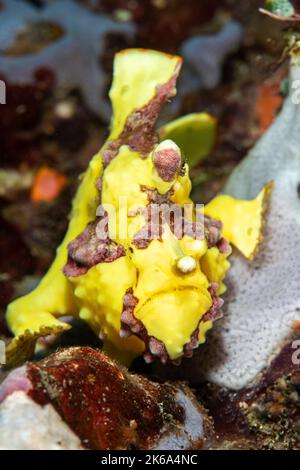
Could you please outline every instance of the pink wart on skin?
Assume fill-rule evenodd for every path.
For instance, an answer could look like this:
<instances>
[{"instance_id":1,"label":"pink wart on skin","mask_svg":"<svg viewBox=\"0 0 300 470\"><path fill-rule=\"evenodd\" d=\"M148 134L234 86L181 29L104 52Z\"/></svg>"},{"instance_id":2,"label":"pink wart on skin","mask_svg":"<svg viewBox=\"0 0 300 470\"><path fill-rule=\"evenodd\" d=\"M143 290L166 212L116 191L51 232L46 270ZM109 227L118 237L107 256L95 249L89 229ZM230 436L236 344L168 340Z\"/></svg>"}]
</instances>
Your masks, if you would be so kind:
<instances>
[{"instance_id":1,"label":"pink wart on skin","mask_svg":"<svg viewBox=\"0 0 300 470\"><path fill-rule=\"evenodd\" d=\"M155 239L161 240L163 232L163 223L168 221L171 232L180 240L185 234L194 237L196 232L196 225L187 222L184 218L184 212L181 206L173 203L171 199L174 192L173 188L161 195L156 189L141 186L142 191L146 192L149 203L146 208L142 208L135 211L129 216L135 216L139 213L146 214L146 224L138 231L134 237L133 242L136 247L140 249L144 249L148 247L151 241ZM152 219L152 215L155 215L155 223ZM174 211L177 209L176 214L177 217L174 217Z\"/></svg>"},{"instance_id":2,"label":"pink wart on skin","mask_svg":"<svg viewBox=\"0 0 300 470\"><path fill-rule=\"evenodd\" d=\"M208 248L210 248L216 246L218 242L222 239L222 222L217 220L215 220L208 216L204 216L205 236L206 239L208 244Z\"/></svg>"},{"instance_id":3,"label":"pink wart on skin","mask_svg":"<svg viewBox=\"0 0 300 470\"><path fill-rule=\"evenodd\" d=\"M170 147L167 146L162 149L163 143L157 147L159 148L154 150L153 155L153 162L157 172L162 180L166 182L170 182L174 179L176 174L179 170L181 166L181 154L179 148L174 147L170 145Z\"/></svg>"},{"instance_id":4,"label":"pink wart on skin","mask_svg":"<svg viewBox=\"0 0 300 470\"><path fill-rule=\"evenodd\" d=\"M199 334L200 324L206 321L215 321L222 318L223 314L221 309L224 302L221 298L217 296L217 293L219 286L217 283L212 283L208 290L212 298L212 306L205 314L201 319L198 326L192 334L189 342L184 345L184 357L189 358L193 357L194 350L198 348L199 344L199 340L198 338Z\"/></svg>"},{"instance_id":5,"label":"pink wart on skin","mask_svg":"<svg viewBox=\"0 0 300 470\"><path fill-rule=\"evenodd\" d=\"M169 360L169 356L163 343L155 338L148 335L147 330L143 323L134 316L134 310L139 300L133 295L133 291L131 288L127 290L123 300L123 311L121 317L121 324L120 337L127 337L133 334L141 339L145 344L146 349L143 356L145 360L145 362L150 363L158 359L164 364Z\"/></svg>"},{"instance_id":6,"label":"pink wart on skin","mask_svg":"<svg viewBox=\"0 0 300 470\"><path fill-rule=\"evenodd\" d=\"M84 274L92 267L101 262L109 263L125 255L125 250L123 246L114 242L107 236L100 239L97 233L97 227L101 219L102 218L98 218L86 226L88 227L74 240L68 245L68 260L63 270L64 274L69 277L76 277ZM107 213L102 219L107 225L108 222ZM106 235L108 232L106 229Z\"/></svg>"},{"instance_id":7,"label":"pink wart on skin","mask_svg":"<svg viewBox=\"0 0 300 470\"><path fill-rule=\"evenodd\" d=\"M206 239L209 248L216 246L221 253L229 253L231 248L227 240L222 237L222 223L207 216L204 217L204 233L202 234L195 223L190 223L184 219L184 212L181 206L173 203L170 199L172 195L172 191L170 191L163 196L156 197L155 192L145 189L148 193L149 203L146 209L146 223L135 236L133 242L137 248L142 249L147 248L151 241L155 239L161 240L163 232L163 224L168 222L171 231L179 240L185 235L199 239ZM145 214L145 207L139 211ZM138 211L131 215L137 215ZM151 219L154 215L154 221Z\"/></svg>"},{"instance_id":8,"label":"pink wart on skin","mask_svg":"<svg viewBox=\"0 0 300 470\"><path fill-rule=\"evenodd\" d=\"M202 318L201 320L204 321L214 321L223 317L223 313L221 309L224 303L224 300L219 297L218 297L217 293L219 288L219 284L215 282L212 282L210 288L209 286L208 290L212 298L212 302L213 302L211 307Z\"/></svg>"},{"instance_id":9,"label":"pink wart on skin","mask_svg":"<svg viewBox=\"0 0 300 470\"><path fill-rule=\"evenodd\" d=\"M146 208L141 208L128 215L131 216L135 216L140 213L144 214L144 216L146 211L146 222L144 226L138 231L134 237L133 242L136 247L140 249L144 249L147 248L152 240L157 239L161 240L162 232L162 222L163 214L161 213L154 212L162 206L166 207L172 205L170 199L174 192L172 188L164 194L160 194L156 189L146 187L142 185L141 190L146 193L149 202ZM152 214L157 214L156 220L156 227L151 219Z\"/></svg>"},{"instance_id":10,"label":"pink wart on skin","mask_svg":"<svg viewBox=\"0 0 300 470\"><path fill-rule=\"evenodd\" d=\"M198 348L199 344L198 336L199 334L199 325L192 334L190 338L190 341L184 345L183 352L184 350L184 357L189 358L190 358L193 356L194 350ZM201 319L199 324L200 326L201 321Z\"/></svg>"},{"instance_id":11,"label":"pink wart on skin","mask_svg":"<svg viewBox=\"0 0 300 470\"><path fill-rule=\"evenodd\" d=\"M144 226L138 231L134 237L133 242L136 247L140 249L146 249L153 239L162 240L163 230L164 224L167 223L171 231L177 239L181 240L185 234L196 239L204 239L204 234L196 232L196 223L189 223L184 217L184 209L178 204L176 204L169 200L167 200L160 205L153 203L149 203L147 207L140 210L139 212L145 216L146 222Z\"/></svg>"},{"instance_id":12,"label":"pink wart on skin","mask_svg":"<svg viewBox=\"0 0 300 470\"><path fill-rule=\"evenodd\" d=\"M217 243L217 245L216 245L219 250L220 253L226 254L231 253L231 247L229 243L225 238L221 238Z\"/></svg>"}]
</instances>

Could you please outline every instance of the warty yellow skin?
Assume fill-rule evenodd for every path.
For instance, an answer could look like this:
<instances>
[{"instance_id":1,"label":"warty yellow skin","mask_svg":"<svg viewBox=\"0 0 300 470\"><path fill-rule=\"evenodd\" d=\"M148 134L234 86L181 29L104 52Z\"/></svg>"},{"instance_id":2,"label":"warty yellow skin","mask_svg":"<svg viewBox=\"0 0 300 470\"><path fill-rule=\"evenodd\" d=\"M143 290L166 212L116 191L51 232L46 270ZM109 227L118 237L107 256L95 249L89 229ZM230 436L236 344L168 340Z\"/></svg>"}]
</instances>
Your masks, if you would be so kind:
<instances>
[{"instance_id":1,"label":"warty yellow skin","mask_svg":"<svg viewBox=\"0 0 300 470\"><path fill-rule=\"evenodd\" d=\"M102 157L109 143L121 135L129 116L137 109L143 108L155 95L158 86L165 84L180 70L181 58L153 51L131 49L117 54L114 65L114 77L110 95L113 106L113 116L110 136L104 146L92 159L80 185L74 201L68 230L51 267L36 289L27 295L12 302L7 309L8 324L15 336L7 348L7 360L12 364L28 357L33 353L36 339L42 336L59 333L71 327L58 319L66 314L79 317L90 325L97 335L101 334L106 351L124 363L128 362L145 351L145 342L137 336L121 337L120 332L124 295L129 288L138 302L134 311L135 318L141 321L149 335L163 344L170 360L178 360L184 353L184 346L189 342L194 331L199 327L198 336L199 343L205 342L205 332L212 327L212 321L200 321L212 305L212 298L208 289L212 281L219 284L219 295L225 291L223 281L229 266L228 255L208 246L205 240L196 240L186 235L179 241L165 225L163 234L168 235L160 240L152 240L146 248L138 248L133 242L133 236L145 225L145 219L140 213L132 215L136 209L145 208L149 202L147 194L142 187L152 188L162 195L172 189L171 201L182 206L190 202L191 185L187 163L184 164L184 175L177 173L171 181L166 182L159 177L153 162L153 150L143 157L127 145L121 145L113 160L104 169ZM117 229L112 239L124 247L126 254L111 262L98 263L81 276L66 277L62 270L68 259L68 244L84 231L88 223L94 220L100 201L103 206L110 204L114 206L117 217L117 227L109 227L110 235L113 228ZM205 213L224 222L224 235L248 257L253 253L259 239L264 193L254 201L236 201L226 196L220 196L206 207ZM197 261L195 270L185 273L176 268L178 260L188 255ZM118 220L121 212L120 203L125 197L127 202L126 222L128 227L128 234L126 238L118 236L124 224ZM241 230L246 219L255 232L254 236L249 236L249 231ZM101 176L102 180L101 200L96 184Z\"/></svg>"}]
</instances>

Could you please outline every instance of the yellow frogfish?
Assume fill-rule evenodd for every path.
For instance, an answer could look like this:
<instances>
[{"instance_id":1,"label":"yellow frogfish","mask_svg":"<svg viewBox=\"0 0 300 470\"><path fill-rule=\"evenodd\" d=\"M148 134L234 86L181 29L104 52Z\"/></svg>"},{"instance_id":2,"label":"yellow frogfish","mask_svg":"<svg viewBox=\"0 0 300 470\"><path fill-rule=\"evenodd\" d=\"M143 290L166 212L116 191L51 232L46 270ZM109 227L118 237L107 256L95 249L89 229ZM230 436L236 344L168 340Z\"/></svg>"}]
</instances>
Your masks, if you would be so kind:
<instances>
[{"instance_id":1,"label":"yellow frogfish","mask_svg":"<svg viewBox=\"0 0 300 470\"><path fill-rule=\"evenodd\" d=\"M191 185L189 174L188 159L174 141L167 139L159 142L155 126L161 106L176 93L176 80L182 64L182 58L151 50L129 49L116 54L110 95L113 111L110 134L102 149L93 157L83 177L74 200L68 230L52 265L37 287L27 295L12 302L7 309L7 322L15 336L7 347L8 364L14 364L29 357L34 351L36 340L40 337L61 332L71 327L61 317L74 316L86 321L103 340L105 351L125 364L142 354L147 362L157 359L164 363L191 356L198 345L204 342L206 333L221 315L222 300L220 296L226 290L223 281L230 264L231 242L247 257L251 259L261 236L262 217L268 188L264 188L254 201L239 201L227 196L218 196L202 210L197 208L190 199ZM197 215L202 216L203 229L199 235L195 230ZM189 206L188 214L178 215L177 210Z\"/></svg>"}]
</instances>

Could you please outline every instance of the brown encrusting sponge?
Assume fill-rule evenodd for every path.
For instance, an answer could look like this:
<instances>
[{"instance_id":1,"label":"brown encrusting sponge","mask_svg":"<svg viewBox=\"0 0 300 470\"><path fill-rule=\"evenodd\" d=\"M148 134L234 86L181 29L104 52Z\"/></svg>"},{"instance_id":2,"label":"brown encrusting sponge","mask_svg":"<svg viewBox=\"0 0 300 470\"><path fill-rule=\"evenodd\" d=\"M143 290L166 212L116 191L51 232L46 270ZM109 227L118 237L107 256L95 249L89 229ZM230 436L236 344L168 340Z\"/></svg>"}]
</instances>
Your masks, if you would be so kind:
<instances>
[{"instance_id":1,"label":"brown encrusting sponge","mask_svg":"<svg viewBox=\"0 0 300 470\"><path fill-rule=\"evenodd\" d=\"M214 434L212 423L203 407L198 403L186 385L152 383L143 377L131 374L124 368L119 366L100 351L87 347L81 348L75 347L58 351L58 352L37 363L31 363L11 373L0 388L0 401L17 390L23 390L36 402L42 406L51 403L63 419L81 440L83 446L92 449L203 449L212 444Z\"/></svg>"}]
</instances>

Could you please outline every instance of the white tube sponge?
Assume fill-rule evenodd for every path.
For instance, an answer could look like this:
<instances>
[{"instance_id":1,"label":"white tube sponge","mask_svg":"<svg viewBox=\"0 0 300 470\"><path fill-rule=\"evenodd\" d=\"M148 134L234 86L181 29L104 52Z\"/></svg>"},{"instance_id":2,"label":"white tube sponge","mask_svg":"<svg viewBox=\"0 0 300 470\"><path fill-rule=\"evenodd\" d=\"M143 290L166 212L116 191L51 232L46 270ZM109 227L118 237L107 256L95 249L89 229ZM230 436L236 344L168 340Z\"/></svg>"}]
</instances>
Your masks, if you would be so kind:
<instances>
[{"instance_id":1,"label":"white tube sponge","mask_svg":"<svg viewBox=\"0 0 300 470\"><path fill-rule=\"evenodd\" d=\"M294 104L291 91L280 114L271 127L254 148L246 159L238 166L229 179L224 192L238 198L252 199L267 181L274 180L274 187L270 202L269 213L266 220L265 236L257 256L251 263L235 252L231 259L232 266L227 279L228 291L225 301L224 319L216 325L208 343L208 349L202 351L206 365L206 377L217 384L233 389L240 389L250 384L267 365L272 357L280 348L285 340L291 336L293 322L300 320L300 202L299 194L300 176L300 105ZM291 74L292 84L300 75L300 68L294 65Z\"/></svg>"}]
</instances>

